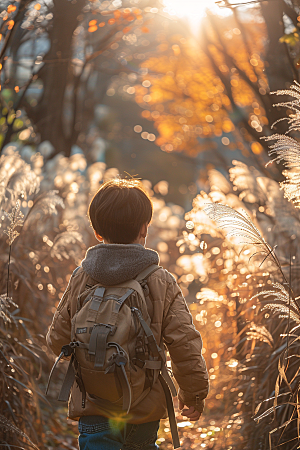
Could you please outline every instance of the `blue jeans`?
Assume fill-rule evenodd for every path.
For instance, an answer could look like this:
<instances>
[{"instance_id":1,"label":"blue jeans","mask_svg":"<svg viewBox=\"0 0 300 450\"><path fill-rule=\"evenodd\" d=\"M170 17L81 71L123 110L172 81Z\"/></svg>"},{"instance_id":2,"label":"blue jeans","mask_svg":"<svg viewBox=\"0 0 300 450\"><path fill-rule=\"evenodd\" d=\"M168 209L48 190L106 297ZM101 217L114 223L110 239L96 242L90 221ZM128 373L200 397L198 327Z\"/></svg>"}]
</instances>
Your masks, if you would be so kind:
<instances>
[{"instance_id":1,"label":"blue jeans","mask_svg":"<svg viewBox=\"0 0 300 450\"><path fill-rule=\"evenodd\" d=\"M100 416L98 416L99 422L96 417L91 416L95 420L87 421L83 417L79 422L79 446L80 450L155 450L159 448L156 444L159 421L150 422L142 424L127 424L123 422L120 424Z\"/></svg>"}]
</instances>

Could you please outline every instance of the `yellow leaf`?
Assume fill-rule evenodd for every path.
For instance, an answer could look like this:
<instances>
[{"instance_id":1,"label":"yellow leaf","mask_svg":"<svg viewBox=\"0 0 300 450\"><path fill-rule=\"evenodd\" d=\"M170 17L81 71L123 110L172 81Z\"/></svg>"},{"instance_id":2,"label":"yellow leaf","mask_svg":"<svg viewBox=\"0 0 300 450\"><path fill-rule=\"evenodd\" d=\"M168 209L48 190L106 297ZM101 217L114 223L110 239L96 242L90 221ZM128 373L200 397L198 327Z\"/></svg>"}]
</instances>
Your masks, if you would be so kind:
<instances>
[{"instance_id":1,"label":"yellow leaf","mask_svg":"<svg viewBox=\"0 0 300 450\"><path fill-rule=\"evenodd\" d=\"M13 12L17 9L15 5L9 5L7 9L7 11L9 14Z\"/></svg>"},{"instance_id":2,"label":"yellow leaf","mask_svg":"<svg viewBox=\"0 0 300 450\"><path fill-rule=\"evenodd\" d=\"M253 142L251 145L251 149L254 154L261 154L263 150L263 149L262 145L257 142Z\"/></svg>"}]
</instances>

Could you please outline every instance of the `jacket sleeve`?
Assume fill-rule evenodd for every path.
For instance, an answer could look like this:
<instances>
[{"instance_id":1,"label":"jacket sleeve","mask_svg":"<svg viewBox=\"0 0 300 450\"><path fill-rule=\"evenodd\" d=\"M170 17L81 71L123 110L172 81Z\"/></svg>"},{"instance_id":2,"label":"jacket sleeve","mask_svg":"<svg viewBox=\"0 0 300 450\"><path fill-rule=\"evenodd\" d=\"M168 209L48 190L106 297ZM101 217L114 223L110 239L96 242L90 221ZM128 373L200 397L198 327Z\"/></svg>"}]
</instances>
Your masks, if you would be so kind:
<instances>
[{"instance_id":1,"label":"jacket sleeve","mask_svg":"<svg viewBox=\"0 0 300 450\"><path fill-rule=\"evenodd\" d=\"M48 347L52 350L54 354L58 356L61 352L62 346L70 343L71 337L71 329L70 306L70 281L66 290L63 295L55 313L50 327L46 336L46 340Z\"/></svg>"},{"instance_id":2,"label":"jacket sleeve","mask_svg":"<svg viewBox=\"0 0 300 450\"><path fill-rule=\"evenodd\" d=\"M187 406L194 406L195 409L202 412L204 407L204 400L207 396L209 387L208 376L205 361L202 355L202 341L200 333L194 327L191 314L188 309L187 305L180 289L173 277L168 286L166 298L166 307L163 324L163 338L170 354L173 373L176 380L179 386L178 398Z\"/></svg>"}]
</instances>

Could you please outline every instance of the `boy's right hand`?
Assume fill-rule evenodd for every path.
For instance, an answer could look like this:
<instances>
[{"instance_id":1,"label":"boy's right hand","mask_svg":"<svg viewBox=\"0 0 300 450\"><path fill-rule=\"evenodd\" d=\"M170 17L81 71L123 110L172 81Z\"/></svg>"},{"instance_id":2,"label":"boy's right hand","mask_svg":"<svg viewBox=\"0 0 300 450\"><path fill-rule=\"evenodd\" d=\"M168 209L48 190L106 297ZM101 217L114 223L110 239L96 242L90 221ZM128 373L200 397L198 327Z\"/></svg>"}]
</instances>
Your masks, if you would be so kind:
<instances>
[{"instance_id":1,"label":"boy's right hand","mask_svg":"<svg viewBox=\"0 0 300 450\"><path fill-rule=\"evenodd\" d=\"M184 404L179 398L178 402L178 406L181 411L181 414L184 416L188 417L191 421L198 421L202 413L198 411L192 406L185 406L189 409L183 409L185 405Z\"/></svg>"}]
</instances>

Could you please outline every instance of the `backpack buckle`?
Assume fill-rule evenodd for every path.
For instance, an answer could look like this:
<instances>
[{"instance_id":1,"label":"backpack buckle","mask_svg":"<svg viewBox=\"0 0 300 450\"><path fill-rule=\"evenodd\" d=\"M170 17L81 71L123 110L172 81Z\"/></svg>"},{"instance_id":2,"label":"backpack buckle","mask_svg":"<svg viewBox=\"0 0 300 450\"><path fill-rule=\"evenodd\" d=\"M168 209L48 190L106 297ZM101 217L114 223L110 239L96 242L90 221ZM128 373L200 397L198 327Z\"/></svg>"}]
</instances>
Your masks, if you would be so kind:
<instances>
[{"instance_id":1,"label":"backpack buckle","mask_svg":"<svg viewBox=\"0 0 300 450\"><path fill-rule=\"evenodd\" d=\"M108 360L108 365L105 371L105 374L114 372L116 370L116 366L118 367L125 366L127 362L127 358L124 352L118 350L118 353L116 353L112 354Z\"/></svg>"},{"instance_id":2,"label":"backpack buckle","mask_svg":"<svg viewBox=\"0 0 300 450\"><path fill-rule=\"evenodd\" d=\"M74 351L73 349L74 347L73 343L72 343L62 346L61 350L61 354L62 352L64 357L68 357L71 356Z\"/></svg>"},{"instance_id":3,"label":"backpack buckle","mask_svg":"<svg viewBox=\"0 0 300 450\"><path fill-rule=\"evenodd\" d=\"M145 361L143 361L137 358L132 358L132 360L133 364L139 367L139 368L143 368L145 364Z\"/></svg>"}]
</instances>

